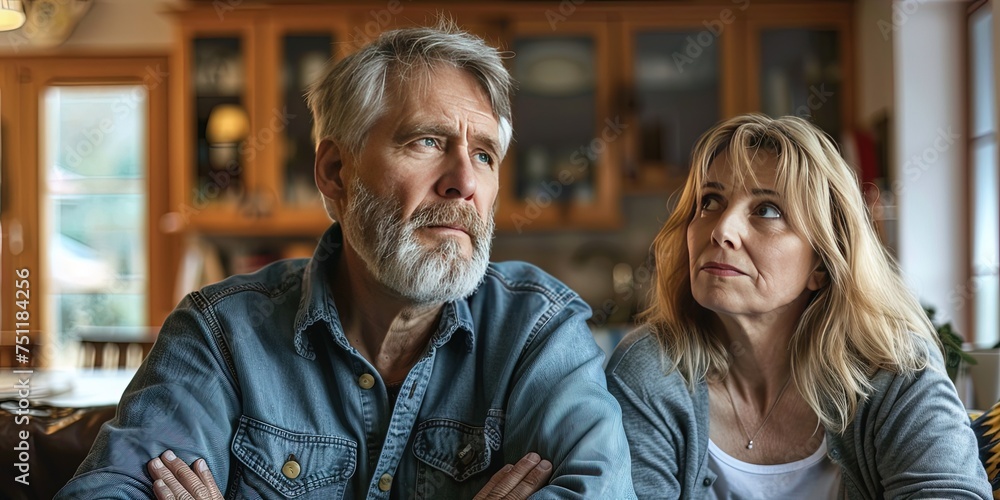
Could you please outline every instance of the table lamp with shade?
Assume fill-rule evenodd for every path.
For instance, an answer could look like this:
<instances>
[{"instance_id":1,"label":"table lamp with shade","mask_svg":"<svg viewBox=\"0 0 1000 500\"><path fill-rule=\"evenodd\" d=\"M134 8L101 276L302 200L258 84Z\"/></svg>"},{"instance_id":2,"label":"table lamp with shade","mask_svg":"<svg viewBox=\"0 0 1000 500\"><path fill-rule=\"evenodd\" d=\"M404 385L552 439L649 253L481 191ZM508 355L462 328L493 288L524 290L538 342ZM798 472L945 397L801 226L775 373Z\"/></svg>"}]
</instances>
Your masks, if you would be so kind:
<instances>
[{"instance_id":1,"label":"table lamp with shade","mask_svg":"<svg viewBox=\"0 0 1000 500\"><path fill-rule=\"evenodd\" d=\"M250 132L249 118L245 110L238 104L222 104L214 107L209 116L206 131L206 137L209 147L209 163L213 169L225 169L235 162L239 161L239 144L248 137Z\"/></svg>"}]
</instances>

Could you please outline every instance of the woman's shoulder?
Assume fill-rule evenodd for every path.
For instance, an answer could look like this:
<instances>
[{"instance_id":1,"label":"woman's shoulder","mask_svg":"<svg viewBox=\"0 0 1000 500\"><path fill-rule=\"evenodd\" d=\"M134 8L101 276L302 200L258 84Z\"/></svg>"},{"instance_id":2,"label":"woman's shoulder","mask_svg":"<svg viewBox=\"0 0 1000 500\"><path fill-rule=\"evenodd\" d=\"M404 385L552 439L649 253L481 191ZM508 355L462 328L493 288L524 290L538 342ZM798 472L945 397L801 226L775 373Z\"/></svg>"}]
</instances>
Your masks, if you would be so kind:
<instances>
[{"instance_id":1,"label":"woman's shoulder","mask_svg":"<svg viewBox=\"0 0 1000 500\"><path fill-rule=\"evenodd\" d=\"M617 345L611 357L607 367L607 373L624 373L632 371L644 371L651 367L669 366L669 360L661 347L660 343L651 327L647 325L643 325L625 335Z\"/></svg>"},{"instance_id":2,"label":"woman's shoulder","mask_svg":"<svg viewBox=\"0 0 1000 500\"><path fill-rule=\"evenodd\" d=\"M869 396L863 400L855 419L865 425L870 425L869 419L876 418L880 424L899 418L908 421L916 415L931 409L937 410L946 405L957 415L964 415L964 410L958 397L956 388L947 373L941 349L931 340L919 335L913 334L915 351L912 355L915 361L921 362L919 368L879 368L870 379L870 387Z\"/></svg>"},{"instance_id":3,"label":"woman's shoulder","mask_svg":"<svg viewBox=\"0 0 1000 500\"><path fill-rule=\"evenodd\" d=\"M890 386L908 387L935 384L943 380L950 380L946 371L944 357L940 346L926 336L911 332L909 339L913 346L906 355L898 358L902 365L908 365L916 367L909 369L904 367L886 368L879 368L870 380L876 392L884 391Z\"/></svg>"},{"instance_id":4,"label":"woman's shoulder","mask_svg":"<svg viewBox=\"0 0 1000 500\"><path fill-rule=\"evenodd\" d=\"M683 394L688 396L679 398L690 400L690 393L681 374L672 368L673 362L663 349L660 342L652 328L648 326L642 326L628 334L620 341L611 357L606 369L607 377L616 384L623 386L632 392L643 395L643 399L668 400L675 400Z\"/></svg>"}]
</instances>

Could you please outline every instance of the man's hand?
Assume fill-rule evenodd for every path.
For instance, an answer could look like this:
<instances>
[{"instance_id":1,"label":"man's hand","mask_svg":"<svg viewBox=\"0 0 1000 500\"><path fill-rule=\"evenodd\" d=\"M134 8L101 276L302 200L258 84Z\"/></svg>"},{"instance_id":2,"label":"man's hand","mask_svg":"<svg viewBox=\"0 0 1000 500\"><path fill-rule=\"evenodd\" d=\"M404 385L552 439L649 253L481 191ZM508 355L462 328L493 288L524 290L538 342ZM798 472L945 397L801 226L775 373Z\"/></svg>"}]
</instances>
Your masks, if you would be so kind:
<instances>
[{"instance_id":1,"label":"man's hand","mask_svg":"<svg viewBox=\"0 0 1000 500\"><path fill-rule=\"evenodd\" d=\"M198 459L193 463L194 471L182 460L174 455L171 450L166 450L158 457L150 461L146 466L154 482L153 487L157 500L223 500L223 496L218 488L210 471L204 459Z\"/></svg>"},{"instance_id":2,"label":"man's hand","mask_svg":"<svg viewBox=\"0 0 1000 500\"><path fill-rule=\"evenodd\" d=\"M527 498L546 484L552 473L552 465L549 461L541 459L537 453L531 452L513 465L508 464L495 474L479 493L475 496L474 500L490 500L495 499L522 500Z\"/></svg>"},{"instance_id":3,"label":"man's hand","mask_svg":"<svg viewBox=\"0 0 1000 500\"><path fill-rule=\"evenodd\" d=\"M158 500L220 500L224 498L217 486L204 460L200 458L193 463L196 472L192 470L185 462L174 455L171 450L166 450L161 456L153 459L147 465L148 470L154 481L154 492ZM476 496L474 500L491 500L495 499L522 500L527 498L546 484L552 472L552 464L535 453L529 453L515 464L506 466L496 473Z\"/></svg>"}]
</instances>

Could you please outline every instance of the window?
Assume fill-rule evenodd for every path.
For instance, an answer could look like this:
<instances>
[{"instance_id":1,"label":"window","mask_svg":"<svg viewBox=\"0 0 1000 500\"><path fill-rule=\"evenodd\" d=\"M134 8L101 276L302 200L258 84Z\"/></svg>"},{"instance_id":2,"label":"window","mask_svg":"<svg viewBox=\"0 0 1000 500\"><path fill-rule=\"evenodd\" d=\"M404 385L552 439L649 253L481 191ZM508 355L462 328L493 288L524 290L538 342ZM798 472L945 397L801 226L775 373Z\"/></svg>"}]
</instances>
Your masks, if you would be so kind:
<instances>
[{"instance_id":1,"label":"window","mask_svg":"<svg viewBox=\"0 0 1000 500\"><path fill-rule=\"evenodd\" d=\"M974 340L977 347L993 347L1000 339L1000 231L1000 181L997 142L997 113L993 58L993 16L990 2L986 2L973 9L969 17L970 138L968 154L970 169L971 272L970 286L958 297L959 305L970 305L972 309Z\"/></svg>"},{"instance_id":2,"label":"window","mask_svg":"<svg viewBox=\"0 0 1000 500\"><path fill-rule=\"evenodd\" d=\"M50 335L54 365L75 365L73 341L92 332L105 337L144 331L143 326L148 324L147 219L147 92L142 85L48 86L41 98L40 146L42 150L40 168L41 231L40 279L44 280L44 309L48 315L43 324Z\"/></svg>"}]
</instances>

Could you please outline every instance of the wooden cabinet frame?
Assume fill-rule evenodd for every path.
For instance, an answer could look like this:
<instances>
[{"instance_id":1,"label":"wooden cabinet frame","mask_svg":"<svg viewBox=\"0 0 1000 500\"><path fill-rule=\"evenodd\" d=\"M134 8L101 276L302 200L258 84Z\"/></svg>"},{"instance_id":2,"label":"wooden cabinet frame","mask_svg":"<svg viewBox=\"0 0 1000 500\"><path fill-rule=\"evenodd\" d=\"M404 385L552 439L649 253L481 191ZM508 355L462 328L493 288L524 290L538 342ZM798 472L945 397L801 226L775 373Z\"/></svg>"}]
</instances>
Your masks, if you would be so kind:
<instances>
[{"instance_id":1,"label":"wooden cabinet frame","mask_svg":"<svg viewBox=\"0 0 1000 500\"><path fill-rule=\"evenodd\" d=\"M272 190L270 196L276 204L274 210L259 221L275 232L280 229L288 234L321 234L331 223L319 199L314 206L287 206L283 204L284 172L284 149L278 139L280 131L274 131L275 140L263 143L261 153L266 166L259 169L259 181L255 187L260 191ZM347 53L349 44L346 20L336 17L336 12L329 9L295 9L278 17L269 16L261 24L257 45L260 49L260 54L267 67L282 71L283 66L281 41L285 35L295 33L319 33L328 34L332 37L334 45L331 49L331 56L338 60ZM261 91L254 107L255 123L264 128L271 127L277 113L285 108L280 82L274 73L261 71L254 80Z\"/></svg>"},{"instance_id":2,"label":"wooden cabinet frame","mask_svg":"<svg viewBox=\"0 0 1000 500\"><path fill-rule=\"evenodd\" d=\"M171 99L174 104L170 110L170 142L179 149L172 162L176 174L171 176L171 208L181 217L185 227L208 230L231 230L235 228L249 229L252 220L243 218L239 204L224 204L216 201L220 188L217 184L199 186L190 174L192 157L197 147L191 128L194 121L193 83L194 51L192 45L195 39L205 37L231 37L240 39L243 72L245 76L243 88L243 106L249 110L254 107L259 92L253 80L258 71L255 57L248 56L257 52L257 29L253 22L254 9L238 10L215 13L211 16L181 16L176 23L176 43L172 60L171 83ZM246 186L253 186L257 181L259 155L242 155L241 164L242 176ZM256 116L250 114L250 131L257 130Z\"/></svg>"},{"instance_id":3,"label":"wooden cabinet frame","mask_svg":"<svg viewBox=\"0 0 1000 500\"><path fill-rule=\"evenodd\" d=\"M676 6L667 11L650 12L637 8L622 12L621 49L622 59L620 92L630 96L636 89L633 69L634 63L634 34L646 31L676 30L680 31L709 32L706 23L718 22L723 26L718 35L714 35L713 43L720 44L719 82L720 86L719 105L720 113L719 120L739 114L748 108L744 94L745 90L741 77L747 70L744 59L740 55L740 43L745 38L747 14L737 3L708 6ZM670 193L682 187L685 180L683 176L650 182L640 177L635 185L624 184L623 188L631 193ZM663 168L667 165L645 165L629 157L638 152L641 146L638 132L641 128L636 115L630 109L628 126L632 133L628 135L629 145L623 153L624 163L632 162L640 171L644 169Z\"/></svg>"},{"instance_id":4,"label":"wooden cabinet frame","mask_svg":"<svg viewBox=\"0 0 1000 500\"><path fill-rule=\"evenodd\" d=\"M617 120L623 112L612 101L613 63L609 57L611 38L610 28L604 21L575 21L560 25L556 33L560 36L582 35L593 38L595 53L595 119L592 142L599 141L607 149L599 153L599 159L594 168L594 202L585 204L557 204L550 199L526 200L517 198L513 189L507 187L515 185L517 142L513 142L501 167L500 178L501 191L498 200L499 206L496 219L498 229L514 231L556 229L572 226L596 229L613 229L620 224L619 194L621 150L624 137L618 134L607 141L602 135L606 120ZM549 23L535 22L513 22L509 32L509 43L517 36L550 36L554 33ZM590 148L591 144L580 144L580 148ZM517 124L515 116L514 128L516 132ZM550 181L563 184L561 180Z\"/></svg>"},{"instance_id":5,"label":"wooden cabinet frame","mask_svg":"<svg viewBox=\"0 0 1000 500\"><path fill-rule=\"evenodd\" d=\"M623 167L638 150L639 125L626 102L635 85L632 74L632 34L642 30L679 29L702 31L718 20L725 27L714 42L720 44L720 119L760 109L760 84L755 75L759 69L760 31L769 27L834 29L839 32L843 88L840 114L845 128L853 126L854 104L853 4L847 0L785 1L704 0L675 4L631 1L615 2L606 1L549 3L501 2L474 4L393 1L381 5L351 2L317 5L285 5L251 4L220 15L207 2L194 4L177 13L178 39L175 100L184 104L176 107L170 129L182 152L175 164L173 207L183 207L191 193L190 176L191 147L190 121L190 45L192 37L227 33L244 37L246 59L244 67L256 90L247 88L252 131L267 125L268 111L282 102L273 69L281 67L279 40L283 32L316 29L332 31L339 45L338 59L386 29L432 22L442 12L503 50L511 50L513 37L523 35L556 36L582 34L595 40L596 84L594 138L600 137L606 119L622 118L627 126L623 136L608 143L594 171L595 199L590 203L559 204L518 198L515 188L517 142L513 143L501 168L496 222L498 230L522 232L571 229L610 230L621 226L621 197L631 193L668 194L680 186L684 179L671 178L655 183L641 182L625 185ZM245 217L236 207L212 208L193 215L188 226L193 232L252 236L313 235L329 225L322 208L293 210L283 206L267 217ZM263 154L246 164L249 185L281 187L281 154L273 144L264 146Z\"/></svg>"}]
</instances>

